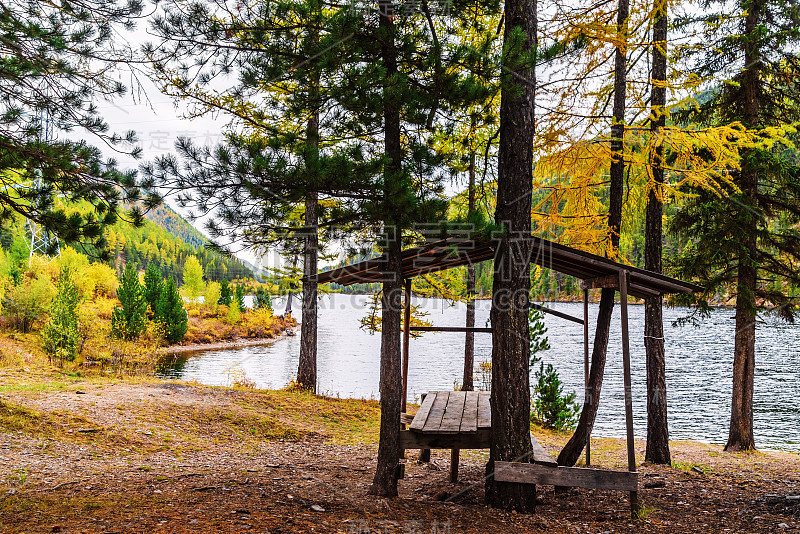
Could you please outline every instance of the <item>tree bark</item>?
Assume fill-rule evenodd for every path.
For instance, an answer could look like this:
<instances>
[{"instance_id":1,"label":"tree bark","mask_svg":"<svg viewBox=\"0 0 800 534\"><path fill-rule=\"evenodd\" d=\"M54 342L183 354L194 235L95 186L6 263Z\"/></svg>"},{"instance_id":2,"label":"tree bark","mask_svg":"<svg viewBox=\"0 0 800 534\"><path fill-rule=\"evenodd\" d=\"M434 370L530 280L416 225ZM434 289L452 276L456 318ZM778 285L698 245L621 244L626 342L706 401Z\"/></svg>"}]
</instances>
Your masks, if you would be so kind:
<instances>
[{"instance_id":1,"label":"tree bark","mask_svg":"<svg viewBox=\"0 0 800 534\"><path fill-rule=\"evenodd\" d=\"M612 257L616 255L619 245L619 234L621 229L625 163L623 156L623 145L627 72L626 49L629 0L619 0L618 6L617 29L620 44L615 52L614 92L613 115L611 133L611 152L608 225L610 246L605 255ZM606 359L615 291L611 289L602 289L587 390L588 394L585 400L578 424L572 437L559 454L558 461L559 465L574 466L584 449L591 433L599 405L600 396Z\"/></svg>"},{"instance_id":2,"label":"tree bark","mask_svg":"<svg viewBox=\"0 0 800 534\"><path fill-rule=\"evenodd\" d=\"M397 98L389 93L394 89L388 84L397 72L397 51L395 46L392 4L389 0L380 0L378 4L380 17L381 55L386 72L383 90L384 124L384 149L387 159L385 172L383 205L386 215L384 226L387 260L383 283L380 386L381 422L376 472L369 493L375 495L390 497L397 496L397 481L400 452L399 442L400 416L402 400L401 347L402 274L400 257L401 251L401 217L394 203L398 187L402 187L402 152L400 122L400 110Z\"/></svg>"},{"instance_id":3,"label":"tree bark","mask_svg":"<svg viewBox=\"0 0 800 534\"><path fill-rule=\"evenodd\" d=\"M749 212L757 205L758 173L748 162L748 153L743 156L744 164L740 173L739 185L744 206L736 208L742 211L738 215L744 227L740 237L744 242L737 263L737 292L735 322L736 327L734 353L731 417L728 440L724 450L755 450L753 423L753 406L755 355L756 313L755 293L757 286L757 217ZM760 77L761 53L756 35L761 21L764 2L757 0L748 4L745 20L745 69L742 82L744 121L748 128L754 129L760 127L760 101L762 97Z\"/></svg>"},{"instance_id":4,"label":"tree bark","mask_svg":"<svg viewBox=\"0 0 800 534\"><path fill-rule=\"evenodd\" d=\"M474 332L465 332L465 351L464 366L462 390L471 392L474 388L473 374L474 366ZM468 299L466 309L466 327L471 328L475 326L475 264L470 264L467 268L466 293ZM475 153L474 149L470 154L468 195L468 219L474 213L475 207Z\"/></svg>"},{"instance_id":5,"label":"tree bark","mask_svg":"<svg viewBox=\"0 0 800 534\"><path fill-rule=\"evenodd\" d=\"M532 143L535 126L535 71L531 57L519 57L535 49L537 21L537 0L505 0L506 19L504 41L508 45L515 30L520 27L526 37L518 50L510 49L504 61L503 90L501 98L496 223L503 226L495 260L491 317L493 341L491 407L492 424L490 458L487 467L485 499L492 506L524 512L535 511L535 485L498 482L491 476L495 461L530 461L532 450L530 435L530 412L528 303L530 288L529 274L531 243L532 161ZM517 85L516 91L508 90L511 84Z\"/></svg>"},{"instance_id":6,"label":"tree bark","mask_svg":"<svg viewBox=\"0 0 800 534\"><path fill-rule=\"evenodd\" d=\"M320 125L319 121L320 97L320 70L310 61L308 73L308 99L311 111L306 130L306 137L303 156L310 188L306 195L305 202L304 224L305 228L304 259L303 269L305 282L303 284L301 333L297 380L298 386L316 393L317 379L317 299L318 283L312 278L317 272L318 248L318 193L316 189L319 179L319 165ZM312 15L309 23L313 26L319 24L321 5L313 0L310 4ZM310 35L315 47L318 43L318 35L313 28Z\"/></svg>"},{"instance_id":7,"label":"tree bark","mask_svg":"<svg viewBox=\"0 0 800 534\"><path fill-rule=\"evenodd\" d=\"M297 382L299 387L310 390L316 393L317 377L317 292L318 288L315 280L308 279L317 273L318 244L317 192L310 192L305 203L305 223L307 234L305 238L304 263L304 276L306 280L303 284L301 335Z\"/></svg>"},{"instance_id":8,"label":"tree bark","mask_svg":"<svg viewBox=\"0 0 800 534\"><path fill-rule=\"evenodd\" d=\"M651 161L653 188L649 191L646 213L645 246L645 268L656 273L662 273L662 225L663 209L661 188L664 182L663 151L663 142L660 137L666 122L665 108L666 102L667 33L668 29L667 4L665 0L655 0L653 36L653 52L651 114L651 134L657 143ZM671 465L669 443L664 336L662 306L662 298L658 296L645 299L645 335L647 386L647 438L645 460L653 463Z\"/></svg>"}]
</instances>

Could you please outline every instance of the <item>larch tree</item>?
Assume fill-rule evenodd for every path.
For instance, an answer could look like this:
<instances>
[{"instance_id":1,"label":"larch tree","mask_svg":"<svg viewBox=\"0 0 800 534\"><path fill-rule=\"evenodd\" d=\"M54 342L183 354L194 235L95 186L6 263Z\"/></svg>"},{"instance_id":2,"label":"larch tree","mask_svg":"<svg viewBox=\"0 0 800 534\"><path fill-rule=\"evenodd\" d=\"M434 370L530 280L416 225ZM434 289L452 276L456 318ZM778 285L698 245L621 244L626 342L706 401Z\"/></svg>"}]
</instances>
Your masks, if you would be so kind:
<instances>
[{"instance_id":1,"label":"larch tree","mask_svg":"<svg viewBox=\"0 0 800 534\"><path fill-rule=\"evenodd\" d=\"M682 22L697 26L704 46L696 48L694 72L707 81L708 99L681 116L682 120L705 125L742 125L751 136L742 146L740 165L727 168L734 186L713 193L693 190L694 197L687 201L671 222L671 230L685 237L685 246L673 266L680 275L699 278L711 293L729 290L736 298L731 415L726 450L750 450L755 448L753 408L757 311L759 307L771 307L786 320L793 321L797 311L796 301L789 296L789 289L800 285L800 243L796 229L800 219L800 173L795 146L797 135L794 125L800 118L798 76L800 64L796 51L800 38L800 13L794 5L780 0L744 0L706 3L704 15ZM775 276L781 283L779 289L762 283L769 276Z\"/></svg>"},{"instance_id":2,"label":"larch tree","mask_svg":"<svg viewBox=\"0 0 800 534\"><path fill-rule=\"evenodd\" d=\"M716 191L731 185L729 169L738 167L740 146L749 135L734 125L705 126L645 123L643 118L670 114L668 105L653 105L647 89L664 87L662 82L653 82L647 52L665 48L647 35L654 26L664 27L660 4L634 4L624 22L626 32L620 36L620 9L610 10L610 2L572 9L557 4L544 19L543 46L553 51L553 68L545 69L537 88L542 112L538 115L536 183L541 192L532 213L537 233L578 248L626 263L626 231L645 214L651 193L661 202L682 200L684 186ZM614 292L603 291L592 356L592 362L581 419L574 437L559 457L561 462L570 465L576 462L593 426L602 385ZM676 67L667 75L673 96L689 96L698 89L697 76L684 74ZM655 364L647 395L655 404L666 396ZM658 405L662 418L650 420L649 426L666 436L665 403ZM613 82L608 78L607 65L615 62ZM611 136L602 133L612 119ZM684 48L674 53L677 58L685 56ZM625 59L625 73L620 68L620 59ZM626 96L620 113L622 89ZM664 172L659 176L657 161ZM624 88L618 81L625 78ZM666 172L670 180L661 178Z\"/></svg>"},{"instance_id":3,"label":"larch tree","mask_svg":"<svg viewBox=\"0 0 800 534\"><path fill-rule=\"evenodd\" d=\"M623 193L625 166L624 153L625 117L627 82L627 56L629 5L629 0L619 0L617 10L617 44L615 48L612 122L610 143L611 159L609 170L608 230L610 247L609 256L616 256L619 246L622 221ZM586 392L586 396L580 418L574 434L558 456L558 464L563 465L574 465L585 447L591 433L599 405L616 290L608 288L602 288Z\"/></svg>"}]
</instances>

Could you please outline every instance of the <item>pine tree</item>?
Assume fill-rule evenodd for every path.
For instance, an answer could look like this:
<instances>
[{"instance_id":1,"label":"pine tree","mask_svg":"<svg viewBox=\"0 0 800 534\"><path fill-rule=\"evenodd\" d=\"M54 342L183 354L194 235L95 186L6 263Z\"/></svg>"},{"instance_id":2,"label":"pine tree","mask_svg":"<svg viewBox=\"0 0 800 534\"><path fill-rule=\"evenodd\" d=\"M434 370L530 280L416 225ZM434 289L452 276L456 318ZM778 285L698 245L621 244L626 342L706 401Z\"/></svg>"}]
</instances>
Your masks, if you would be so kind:
<instances>
[{"instance_id":1,"label":"pine tree","mask_svg":"<svg viewBox=\"0 0 800 534\"><path fill-rule=\"evenodd\" d=\"M666 0L654 0L653 49L652 90L650 125L653 137L661 141L652 153L652 172L654 185L648 193L646 213L645 246L645 268L656 273L663 273L662 250L663 231L662 226L665 173L663 140L662 131L666 125L667 81L667 53L668 9ZM670 460L665 359L665 345L661 296L645 298L645 337L647 380L647 438L645 458L649 462L670 465Z\"/></svg>"},{"instance_id":2,"label":"pine tree","mask_svg":"<svg viewBox=\"0 0 800 534\"><path fill-rule=\"evenodd\" d=\"M124 150L122 144L135 142L135 134L130 132L124 136L110 133L94 102L98 98L112 98L125 93L125 87L114 77L112 65L130 58L113 39L116 32L123 28L131 28L142 12L143 2L139 0L78 0L58 3L9 0L3 2L0 17L3 60L0 64L0 146L0 222L19 214L35 221L67 242L81 242L101 247L105 244L103 228L116 220L125 202L136 202L142 196L134 171L120 172L113 160L103 161L100 150L83 140L55 139L50 132L66 132L79 128L97 141ZM93 209L77 212L54 201L57 193L86 202ZM128 213L131 222L141 225L142 217L138 207ZM157 204L157 195L146 198L145 208ZM130 153L136 157L139 153L138 148Z\"/></svg>"},{"instance_id":3,"label":"pine tree","mask_svg":"<svg viewBox=\"0 0 800 534\"><path fill-rule=\"evenodd\" d=\"M144 289L140 283L137 271L129 263L120 279L120 284L117 290L117 295L122 307L117 307L112 311L111 324L112 335L125 339L133 339L139 336L146 326L146 317L147 303L145 299Z\"/></svg>"},{"instance_id":4,"label":"pine tree","mask_svg":"<svg viewBox=\"0 0 800 534\"><path fill-rule=\"evenodd\" d=\"M224 278L220 283L220 294L218 302L219 306L220 305L230 306L233 298L231 292L229 282Z\"/></svg>"},{"instance_id":5,"label":"pine tree","mask_svg":"<svg viewBox=\"0 0 800 534\"><path fill-rule=\"evenodd\" d=\"M530 285L531 214L536 75L533 54L536 46L538 17L536 0L505 0L504 48L498 156L497 202L495 212L495 222L501 229L494 270L492 307L490 313L492 328L492 389L491 394L492 432L490 458L486 468L485 499L488 504L506 509L527 512L535 511L535 485L497 482L491 474L496 461L512 461L531 457L529 366L530 356L528 310Z\"/></svg>"},{"instance_id":6,"label":"pine tree","mask_svg":"<svg viewBox=\"0 0 800 534\"><path fill-rule=\"evenodd\" d=\"M156 265L151 262L146 269L144 277L144 297L147 307L147 316L152 319L155 313L158 301L162 291L163 279L160 271Z\"/></svg>"},{"instance_id":7,"label":"pine tree","mask_svg":"<svg viewBox=\"0 0 800 534\"><path fill-rule=\"evenodd\" d=\"M50 316L42 331L42 338L43 348L51 360L56 359L61 363L74 360L77 355L79 339L77 306L80 300L79 291L75 285L70 271L66 268L61 270L57 284L57 293L51 305Z\"/></svg>"},{"instance_id":8,"label":"pine tree","mask_svg":"<svg viewBox=\"0 0 800 534\"><path fill-rule=\"evenodd\" d=\"M730 289L736 298L731 418L726 450L749 450L755 448L753 425L753 400L755 365L756 320L759 306L775 306L777 314L792 322L797 312L797 304L786 292L772 290L760 281L771 276L787 281L789 287L800 285L800 246L796 230L800 217L800 170L792 143L797 141L797 134L786 126L800 119L800 88L796 82L800 64L796 51L800 38L800 11L781 0L735 0L706 3L707 13L690 22L700 25L704 46L696 50L694 71L702 77L714 79L709 100L680 117L695 124L728 124L740 122L754 136L754 142L742 146L741 168L728 168L736 188L713 194L701 191L684 205L671 222L671 230L686 237L688 242L673 266L680 275L698 277L708 289L708 296L719 290ZM720 12L710 9L719 4Z\"/></svg>"},{"instance_id":9,"label":"pine tree","mask_svg":"<svg viewBox=\"0 0 800 534\"><path fill-rule=\"evenodd\" d=\"M244 287L241 283L236 286L234 293L233 300L236 304L238 308L241 312L245 312L246 308L245 309L244 294Z\"/></svg>"},{"instance_id":10,"label":"pine tree","mask_svg":"<svg viewBox=\"0 0 800 534\"><path fill-rule=\"evenodd\" d=\"M172 278L168 277L162 286L162 290L157 304L156 313L153 320L162 324L164 328L165 337L170 344L174 344L180 342L188 328L188 318L183 301Z\"/></svg>"}]
</instances>

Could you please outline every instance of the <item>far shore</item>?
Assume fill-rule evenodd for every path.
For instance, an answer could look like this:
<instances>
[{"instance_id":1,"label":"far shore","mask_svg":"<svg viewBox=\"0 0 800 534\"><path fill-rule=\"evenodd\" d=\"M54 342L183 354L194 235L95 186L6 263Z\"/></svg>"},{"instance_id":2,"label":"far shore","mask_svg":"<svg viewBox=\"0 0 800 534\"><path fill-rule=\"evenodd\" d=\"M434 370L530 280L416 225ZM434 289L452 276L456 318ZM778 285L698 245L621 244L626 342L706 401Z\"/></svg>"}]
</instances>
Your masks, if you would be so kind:
<instances>
[{"instance_id":1,"label":"far shore","mask_svg":"<svg viewBox=\"0 0 800 534\"><path fill-rule=\"evenodd\" d=\"M295 331L289 328L276 337L266 338L238 339L231 341L226 341L210 343L205 343L181 345L172 345L167 348L167 354L177 354L208 351L213 350L221 350L232 349L251 346L267 345L287 337L295 336Z\"/></svg>"}]
</instances>

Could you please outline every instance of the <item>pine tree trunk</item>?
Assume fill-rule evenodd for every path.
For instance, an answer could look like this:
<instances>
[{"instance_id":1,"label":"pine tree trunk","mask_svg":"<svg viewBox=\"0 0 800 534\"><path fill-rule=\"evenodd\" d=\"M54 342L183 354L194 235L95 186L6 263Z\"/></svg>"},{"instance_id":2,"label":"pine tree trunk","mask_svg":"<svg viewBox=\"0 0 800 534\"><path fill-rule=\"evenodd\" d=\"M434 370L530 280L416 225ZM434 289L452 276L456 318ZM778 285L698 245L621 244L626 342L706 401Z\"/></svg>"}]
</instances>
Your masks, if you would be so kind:
<instances>
[{"instance_id":1,"label":"pine tree trunk","mask_svg":"<svg viewBox=\"0 0 800 534\"><path fill-rule=\"evenodd\" d=\"M755 357L755 299L753 291L756 285L756 270L750 264L749 259L743 258L739 264L738 273L735 327L736 328L734 354L731 416L729 434L725 450L737 451L755 449L753 425L753 404ZM748 239L747 248L756 240Z\"/></svg>"},{"instance_id":2,"label":"pine tree trunk","mask_svg":"<svg viewBox=\"0 0 800 534\"><path fill-rule=\"evenodd\" d=\"M507 45L515 28L522 28L525 38L520 50L510 51L505 69L514 71L515 76L504 75L503 84L516 84L518 91L503 90L501 98L499 156L497 191L496 223L503 226L504 233L498 245L495 263L491 317L493 343L491 405L492 431L490 457L487 467L485 499L488 505L524 512L535 511L535 485L498 482L491 476L495 461L530 461L532 450L530 435L530 415L528 301L530 289L531 212L532 190L532 141L534 133L535 99L535 71L528 59L523 64L518 55L535 47L537 23L537 0L506 0L505 7L506 18L504 40Z\"/></svg>"},{"instance_id":3,"label":"pine tree trunk","mask_svg":"<svg viewBox=\"0 0 800 534\"><path fill-rule=\"evenodd\" d=\"M744 226L741 237L744 245L737 262L737 289L731 418L729 436L724 450L755 450L753 423L753 403L755 358L756 308L755 293L757 286L757 217L748 212L757 205L758 173L748 162L748 153L743 156L744 164L739 176L739 184L743 205L733 207L741 211L738 215ZM763 0L757 0L749 3L745 19L745 52L744 56L745 70L742 81L744 123L749 128L754 129L760 126L761 77L760 73L761 55L756 34L759 30L763 8Z\"/></svg>"},{"instance_id":4,"label":"pine tree trunk","mask_svg":"<svg viewBox=\"0 0 800 534\"><path fill-rule=\"evenodd\" d=\"M578 424L572 437L559 454L558 461L559 465L573 466L583 451L591 434L599 404L608 344L609 335L614 304L614 289L602 289L599 309L586 397ZM623 156L623 144L627 74L626 70L627 66L625 51L618 46L615 53L614 94L613 115L611 131L611 140L612 160L610 166L609 208L608 219L610 247L606 254L611 257L617 252L619 245L619 234L621 227L625 162ZM617 26L620 42L627 43L627 22L629 11L629 0L619 0Z\"/></svg>"},{"instance_id":5,"label":"pine tree trunk","mask_svg":"<svg viewBox=\"0 0 800 534\"><path fill-rule=\"evenodd\" d=\"M466 332L465 337L465 351L464 368L462 390L471 392L474 388L473 374L474 364L474 332ZM475 326L475 265L470 264L467 268L466 292L468 299L466 309L466 327L471 328ZM468 216L472 215L475 209L475 153L473 150L470 154L468 195Z\"/></svg>"},{"instance_id":6,"label":"pine tree trunk","mask_svg":"<svg viewBox=\"0 0 800 534\"><path fill-rule=\"evenodd\" d=\"M305 226L308 233L305 239L304 264L304 277L308 280L303 283L302 312L301 334L297 381L299 387L316 392L317 372L317 281L308 279L317 273L318 241L317 194L313 192L308 195L305 205Z\"/></svg>"},{"instance_id":7,"label":"pine tree trunk","mask_svg":"<svg viewBox=\"0 0 800 534\"><path fill-rule=\"evenodd\" d=\"M645 460L653 463L671 465L669 442L665 358L665 347L661 296L645 298L645 335L647 386L647 439ZM653 30L653 56L651 110L651 130L653 138L658 140L651 162L654 186L659 187L664 183L663 144L659 137L666 123L665 109L666 99L666 54L668 21L666 0L655 0L655 20ZM662 228L663 206L660 196L652 189L648 195L645 236L645 268L656 273L662 273Z\"/></svg>"},{"instance_id":8,"label":"pine tree trunk","mask_svg":"<svg viewBox=\"0 0 800 534\"><path fill-rule=\"evenodd\" d=\"M403 283L400 258L401 252L401 218L394 203L397 188L401 187L402 155L400 113L396 98L389 94L394 89L388 82L397 72L397 51L395 46L392 4L387 0L380 0L378 5L380 17L381 51L387 83L383 88L384 128L384 151L388 160L386 164L383 201L386 214L384 229L386 244L387 263L383 284L381 346L380 391L381 416L377 466L369 494L391 497L397 496L397 479L400 454L399 442L400 416L402 401L401 353L401 320Z\"/></svg>"},{"instance_id":9,"label":"pine tree trunk","mask_svg":"<svg viewBox=\"0 0 800 534\"><path fill-rule=\"evenodd\" d=\"M318 246L318 193L314 188L319 178L319 154L320 134L319 130L320 72L311 63L307 82L309 102L312 108L310 117L307 123L304 153L305 166L312 189L306 194L304 219L305 235L303 268L305 281L303 285L301 334L297 381L299 387L316 393L317 379L317 300L318 284L312 277L317 274ZM321 12L319 3L313 0L309 5L312 15L310 24L318 24ZM318 39L317 34L312 29L311 38L316 46Z\"/></svg>"}]
</instances>

